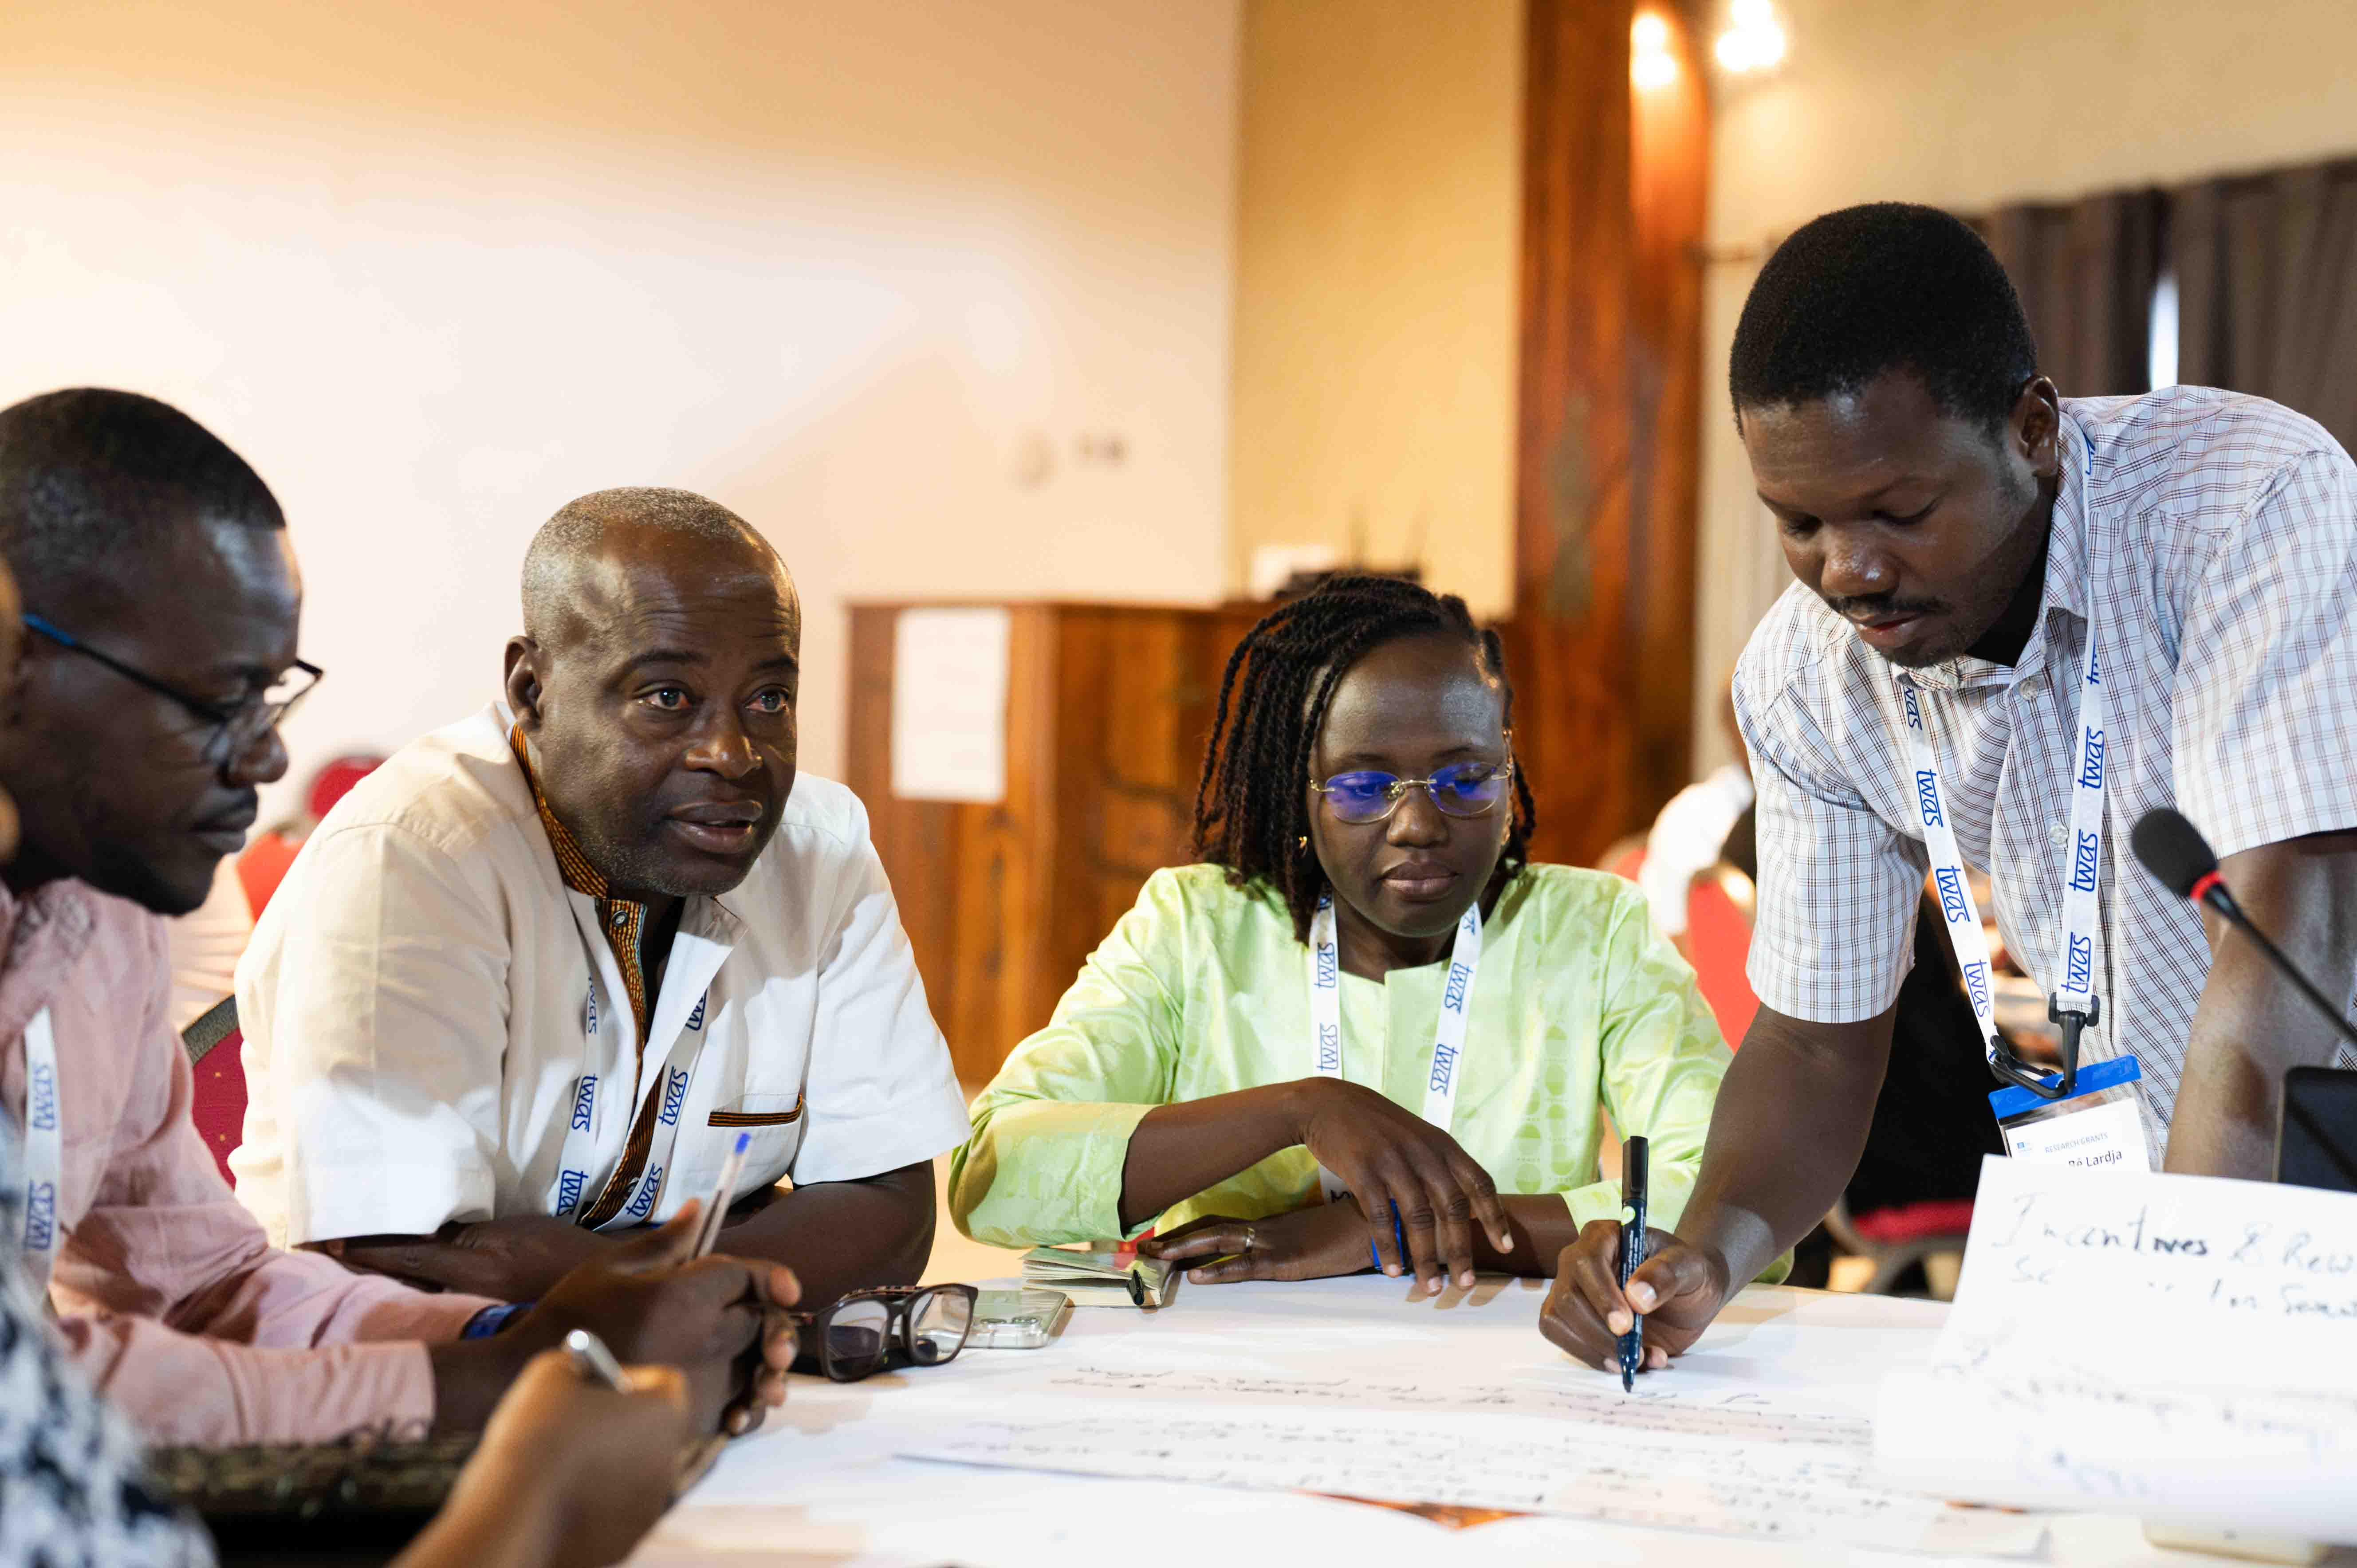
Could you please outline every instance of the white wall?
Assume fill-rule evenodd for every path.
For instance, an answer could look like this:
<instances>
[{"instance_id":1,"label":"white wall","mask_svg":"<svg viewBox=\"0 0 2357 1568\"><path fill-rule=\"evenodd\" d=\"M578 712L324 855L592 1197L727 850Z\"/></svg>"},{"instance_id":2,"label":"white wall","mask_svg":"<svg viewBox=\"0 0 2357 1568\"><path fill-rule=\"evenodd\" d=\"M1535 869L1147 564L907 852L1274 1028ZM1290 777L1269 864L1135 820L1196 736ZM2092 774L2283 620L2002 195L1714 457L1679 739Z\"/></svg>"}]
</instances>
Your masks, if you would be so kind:
<instances>
[{"instance_id":1,"label":"white wall","mask_svg":"<svg viewBox=\"0 0 2357 1568\"><path fill-rule=\"evenodd\" d=\"M1211 600L1222 587L1238 0L711 0L651 7L608 0L170 4L14 0L0 28L0 403L66 383L119 384L176 402L242 450L285 503L309 584L304 651L331 673L288 729L296 771L357 742L391 747L487 700L516 618L516 570L532 529L573 494L617 483L672 483L711 494L766 531L797 573L807 604L802 756L814 771L840 768L845 599L950 594ZM1077 436L1118 434L1122 463L1075 464ZM1017 454L1042 444L1055 462L1044 484L1016 482Z\"/></svg>"},{"instance_id":2,"label":"white wall","mask_svg":"<svg viewBox=\"0 0 2357 1568\"><path fill-rule=\"evenodd\" d=\"M2357 5L2341 0L1776 0L1790 36L1789 65L1774 80L1722 91L1715 110L1710 236L1714 250L1749 253L1712 267L1706 286L1704 511L1696 736L1700 767L1723 758L1715 691L1758 617L1788 580L1727 410L1724 369L1735 323L1764 246L1818 213L1860 201L1905 199L1966 210L2315 158L2357 149Z\"/></svg>"},{"instance_id":3,"label":"white wall","mask_svg":"<svg viewBox=\"0 0 2357 1568\"><path fill-rule=\"evenodd\" d=\"M1236 306L1230 586L1242 590L1256 546L1318 543L1385 567L1420 560L1433 586L1465 595L1478 615L1497 616L1511 608L1517 380L1523 5L1518 0L1250 0L1245 15Z\"/></svg>"}]
</instances>

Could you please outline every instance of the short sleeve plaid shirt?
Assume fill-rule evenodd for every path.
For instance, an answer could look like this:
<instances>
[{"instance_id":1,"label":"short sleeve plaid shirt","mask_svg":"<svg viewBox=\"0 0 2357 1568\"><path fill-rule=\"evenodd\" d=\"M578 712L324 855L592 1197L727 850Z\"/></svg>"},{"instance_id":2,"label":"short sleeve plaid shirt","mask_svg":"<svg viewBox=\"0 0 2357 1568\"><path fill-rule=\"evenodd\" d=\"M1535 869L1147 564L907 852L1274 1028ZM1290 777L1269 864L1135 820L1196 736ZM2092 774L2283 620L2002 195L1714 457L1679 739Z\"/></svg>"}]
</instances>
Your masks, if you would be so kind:
<instances>
[{"instance_id":1,"label":"short sleeve plaid shirt","mask_svg":"<svg viewBox=\"0 0 2357 1568\"><path fill-rule=\"evenodd\" d=\"M1967 657L1913 672L1890 666L1802 584L1790 586L1753 635L1738 666L1734 697L1759 786L1760 899L1749 973L1762 1004L1796 1018L1856 1022L1891 1005L1908 965L1927 855L1906 773L1899 682L1916 685L1941 767L1961 853L1991 875L1999 929L2018 962L2050 993L2056 980L2080 662L2093 618L2110 703L2097 973L2104 1016L2082 1042L2084 1060L2137 1056L2153 1149L2162 1148L2210 957L2199 916L2128 857L2128 831L2146 811L2173 805L2199 825L2221 855L2313 832L2357 828L2357 466L2319 424L2268 401L2209 389L2176 387L2137 397L2064 402L2064 454L2039 620L2015 668Z\"/></svg>"}]
</instances>

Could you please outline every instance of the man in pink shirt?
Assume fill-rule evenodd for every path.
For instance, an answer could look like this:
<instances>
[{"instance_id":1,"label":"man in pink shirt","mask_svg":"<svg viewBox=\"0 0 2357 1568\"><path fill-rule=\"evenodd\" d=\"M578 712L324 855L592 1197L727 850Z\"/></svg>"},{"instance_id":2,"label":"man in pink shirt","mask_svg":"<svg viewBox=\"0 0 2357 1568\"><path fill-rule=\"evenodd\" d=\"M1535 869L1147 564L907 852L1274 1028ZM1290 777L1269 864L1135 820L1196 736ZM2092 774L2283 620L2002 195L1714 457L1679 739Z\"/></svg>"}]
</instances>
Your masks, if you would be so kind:
<instances>
[{"instance_id":1,"label":"man in pink shirt","mask_svg":"<svg viewBox=\"0 0 2357 1568\"><path fill-rule=\"evenodd\" d=\"M26 1219L21 1236L0 1238L48 1288L61 1337L93 1381L158 1441L218 1444L330 1439L361 1428L477 1429L522 1365L576 1325L596 1329L624 1360L677 1364L686 1371L701 1425L745 1430L782 1396L795 1286L787 1270L716 1257L691 1263L694 1213L572 1272L529 1310L410 1289L316 1255L274 1251L227 1187L188 1118L193 1076L167 1017L172 977L162 916L193 909L256 815L256 788L286 769L275 725L318 672L294 656L301 586L279 509L258 476L219 440L167 405L124 392L55 392L0 411L0 547L23 592L24 659L0 713L0 779L22 815L22 851L0 876L0 1107L26 1130Z\"/></svg>"}]
</instances>

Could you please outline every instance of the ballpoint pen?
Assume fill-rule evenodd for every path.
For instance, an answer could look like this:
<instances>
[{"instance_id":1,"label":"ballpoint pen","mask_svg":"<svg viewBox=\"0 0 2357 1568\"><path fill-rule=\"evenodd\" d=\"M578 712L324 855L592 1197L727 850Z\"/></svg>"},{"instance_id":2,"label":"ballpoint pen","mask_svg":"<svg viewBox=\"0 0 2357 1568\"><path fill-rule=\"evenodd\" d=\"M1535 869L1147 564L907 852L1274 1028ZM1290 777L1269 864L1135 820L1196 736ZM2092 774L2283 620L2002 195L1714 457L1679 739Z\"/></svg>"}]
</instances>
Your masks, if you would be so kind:
<instances>
[{"instance_id":1,"label":"ballpoint pen","mask_svg":"<svg viewBox=\"0 0 2357 1568\"><path fill-rule=\"evenodd\" d=\"M617 1392L630 1392L630 1386L619 1364L599 1337L586 1329L575 1328L565 1335L564 1346L576 1370L586 1380L598 1381Z\"/></svg>"},{"instance_id":2,"label":"ballpoint pen","mask_svg":"<svg viewBox=\"0 0 2357 1568\"><path fill-rule=\"evenodd\" d=\"M700 1222L697 1240L693 1256L700 1259L710 1253L716 1244L732 1196L734 1186L744 1165L749 1143L749 1133L739 1132L731 1152L725 1162Z\"/></svg>"}]
</instances>

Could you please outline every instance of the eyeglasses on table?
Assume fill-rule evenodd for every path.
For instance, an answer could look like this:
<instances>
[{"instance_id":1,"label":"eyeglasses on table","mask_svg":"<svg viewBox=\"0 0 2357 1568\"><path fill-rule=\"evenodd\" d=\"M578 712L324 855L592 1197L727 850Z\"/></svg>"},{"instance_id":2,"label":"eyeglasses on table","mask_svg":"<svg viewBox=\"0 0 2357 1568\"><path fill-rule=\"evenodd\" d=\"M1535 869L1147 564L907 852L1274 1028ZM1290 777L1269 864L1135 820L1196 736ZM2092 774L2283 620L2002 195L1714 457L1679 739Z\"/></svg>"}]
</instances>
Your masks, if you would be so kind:
<instances>
[{"instance_id":1,"label":"eyeglasses on table","mask_svg":"<svg viewBox=\"0 0 2357 1568\"><path fill-rule=\"evenodd\" d=\"M877 1287L851 1293L815 1313L794 1313L801 1347L796 1369L812 1361L830 1380L846 1383L863 1379L893 1365L936 1366L954 1359L967 1344L979 1290L969 1283L945 1283L937 1285Z\"/></svg>"}]
</instances>

